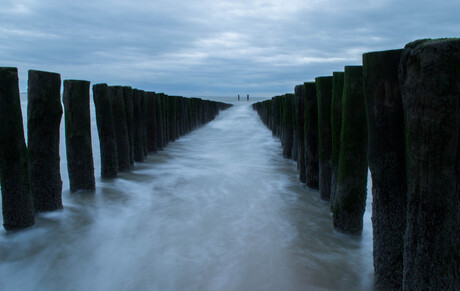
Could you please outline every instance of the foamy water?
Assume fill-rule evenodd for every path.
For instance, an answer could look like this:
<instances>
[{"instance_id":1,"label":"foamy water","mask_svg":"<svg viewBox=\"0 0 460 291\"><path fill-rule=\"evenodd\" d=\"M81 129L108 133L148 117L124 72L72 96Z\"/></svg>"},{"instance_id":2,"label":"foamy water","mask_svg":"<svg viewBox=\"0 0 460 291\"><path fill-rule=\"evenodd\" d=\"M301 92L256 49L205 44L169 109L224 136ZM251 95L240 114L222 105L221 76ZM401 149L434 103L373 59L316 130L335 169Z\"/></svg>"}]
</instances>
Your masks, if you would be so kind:
<instances>
[{"instance_id":1,"label":"foamy water","mask_svg":"<svg viewBox=\"0 0 460 291\"><path fill-rule=\"evenodd\" d=\"M37 215L35 227L19 232L0 231L0 290L371 290L373 284L371 210L371 196L368 200L362 237L351 237L334 231L328 203L320 200L318 192L307 189L299 180L295 162L283 158L280 144L263 125L248 103L241 101L219 115L215 120L170 144L163 151L150 155L144 163L136 163L132 171L121 173L117 179L100 179L99 148L93 110L93 152L95 163L97 188L95 192L70 193L65 158L64 129L61 125L61 168L63 183L64 210Z\"/></svg>"}]
</instances>

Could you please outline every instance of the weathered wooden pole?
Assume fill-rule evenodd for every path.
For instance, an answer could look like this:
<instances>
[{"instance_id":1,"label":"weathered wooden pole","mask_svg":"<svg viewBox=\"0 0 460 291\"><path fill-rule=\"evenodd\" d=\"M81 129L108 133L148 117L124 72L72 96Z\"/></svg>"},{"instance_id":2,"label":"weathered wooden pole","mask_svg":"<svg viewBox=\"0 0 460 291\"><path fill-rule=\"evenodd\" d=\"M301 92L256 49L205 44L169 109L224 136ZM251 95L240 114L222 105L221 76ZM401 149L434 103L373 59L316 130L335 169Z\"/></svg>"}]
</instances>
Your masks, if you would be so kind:
<instances>
[{"instance_id":1,"label":"weathered wooden pole","mask_svg":"<svg viewBox=\"0 0 460 291\"><path fill-rule=\"evenodd\" d=\"M176 126L177 116L176 105L177 97L175 96L167 96L168 102L168 116L169 120L168 124L169 134L169 141L175 141L177 137Z\"/></svg>"},{"instance_id":2,"label":"weathered wooden pole","mask_svg":"<svg viewBox=\"0 0 460 291\"><path fill-rule=\"evenodd\" d=\"M294 136L293 117L293 108L291 105L291 101L292 103L295 96L291 94L287 94L282 97L282 130L281 139L283 147L283 156L290 159L292 158L293 140Z\"/></svg>"},{"instance_id":3,"label":"weathered wooden pole","mask_svg":"<svg viewBox=\"0 0 460 291\"><path fill-rule=\"evenodd\" d=\"M143 140L144 136L142 132L142 118L141 113L142 111L141 106L141 102L140 91L137 89L133 89L133 112L134 140L133 147L134 161L139 162L144 162L144 150L143 148L144 144Z\"/></svg>"},{"instance_id":4,"label":"weathered wooden pole","mask_svg":"<svg viewBox=\"0 0 460 291\"><path fill-rule=\"evenodd\" d=\"M305 106L305 141L306 163L306 185L311 188L318 189L319 185L319 171L318 148L318 109L316 91L316 86L315 82L304 82Z\"/></svg>"},{"instance_id":5,"label":"weathered wooden pole","mask_svg":"<svg viewBox=\"0 0 460 291\"><path fill-rule=\"evenodd\" d=\"M146 95L147 95L145 91L142 90L138 93L140 94L141 108L141 119L142 125L141 129L143 137L143 146L144 156L147 156L149 152L148 147L147 126L147 115L148 117L147 106Z\"/></svg>"},{"instance_id":6,"label":"weathered wooden pole","mask_svg":"<svg viewBox=\"0 0 460 291\"><path fill-rule=\"evenodd\" d=\"M384 51L367 53L363 55L363 70L365 97L367 110L368 138L368 156L369 166L372 176L372 196L373 251L376 288L380 290L401 290L403 277L403 256L407 198L404 117L401 94L398 77L398 69L402 50Z\"/></svg>"},{"instance_id":7,"label":"weathered wooden pole","mask_svg":"<svg viewBox=\"0 0 460 291\"><path fill-rule=\"evenodd\" d=\"M304 123L305 123L304 119L305 103L304 84L295 86L296 106L297 126L298 158L299 178L302 183L306 183L306 176L305 149Z\"/></svg>"},{"instance_id":8,"label":"weathered wooden pole","mask_svg":"<svg viewBox=\"0 0 460 291\"><path fill-rule=\"evenodd\" d=\"M315 79L316 83L316 91L318 103L318 129L319 169L319 187L320 197L325 200L329 200L331 191L331 152L332 146L331 123L331 110L332 88L332 76L326 77L318 77Z\"/></svg>"},{"instance_id":9,"label":"weathered wooden pole","mask_svg":"<svg viewBox=\"0 0 460 291\"><path fill-rule=\"evenodd\" d=\"M407 169L407 221L405 237L403 283L404 290L460 290L460 237L459 172L460 88L460 39L440 39L415 41L406 45L402 54L399 71L399 77L405 117L405 133Z\"/></svg>"},{"instance_id":10,"label":"weathered wooden pole","mask_svg":"<svg viewBox=\"0 0 460 291\"><path fill-rule=\"evenodd\" d=\"M362 66L345 66L344 83L344 87L342 101L342 126L340 146L340 151L338 181L338 191L332 208L334 227L338 230L346 233L357 234L362 233L363 219L363 215L365 210L367 193L367 176L368 172L367 151L368 146L367 131L367 122L363 82L363 71Z\"/></svg>"},{"instance_id":11,"label":"weathered wooden pole","mask_svg":"<svg viewBox=\"0 0 460 291\"><path fill-rule=\"evenodd\" d=\"M95 107L97 125L100 145L101 167L101 178L112 178L118 176L118 168L117 147L114 126L114 120L111 100L109 96L107 84L97 84L93 86L93 96Z\"/></svg>"},{"instance_id":12,"label":"weathered wooden pole","mask_svg":"<svg viewBox=\"0 0 460 291\"><path fill-rule=\"evenodd\" d=\"M89 93L90 87L90 81L70 80L64 80L64 84L63 101L65 113L65 125L66 145L67 165L69 177L70 189L72 193L79 190L95 190L95 185L94 168L93 159L91 137L90 99Z\"/></svg>"},{"instance_id":13,"label":"weathered wooden pole","mask_svg":"<svg viewBox=\"0 0 460 291\"><path fill-rule=\"evenodd\" d=\"M147 118L146 122L147 136L147 144L149 152L156 152L157 150L157 144L156 140L157 136L156 127L155 122L156 124L155 115L155 92L145 92L145 105L147 109Z\"/></svg>"},{"instance_id":14,"label":"weathered wooden pole","mask_svg":"<svg viewBox=\"0 0 460 291\"><path fill-rule=\"evenodd\" d=\"M25 228L34 224L34 211L32 199L29 188L28 169L28 152L25 142L18 82L18 73L17 68L0 67L0 174L2 201L3 225L6 230L13 230Z\"/></svg>"},{"instance_id":15,"label":"weathered wooden pole","mask_svg":"<svg viewBox=\"0 0 460 291\"><path fill-rule=\"evenodd\" d=\"M123 86L123 100L125 105L128 134L129 148L129 156L130 166L132 167L134 164L134 139L135 131L134 124L133 91L132 87L127 86Z\"/></svg>"},{"instance_id":16,"label":"weathered wooden pole","mask_svg":"<svg viewBox=\"0 0 460 291\"><path fill-rule=\"evenodd\" d=\"M189 114L188 107L189 103L188 102L188 98L182 97L181 100L181 105L182 109L181 110L182 116L181 121L182 119L182 135L184 135L188 133L189 131Z\"/></svg>"},{"instance_id":17,"label":"weathered wooden pole","mask_svg":"<svg viewBox=\"0 0 460 291\"><path fill-rule=\"evenodd\" d=\"M155 141L156 141L156 146L157 150L159 150L163 149L164 145L164 136L163 131L165 130L164 127L163 115L161 109L161 99L159 95L155 93L154 99L155 107L154 105L155 112L154 110L155 118L155 130L157 134Z\"/></svg>"},{"instance_id":18,"label":"weathered wooden pole","mask_svg":"<svg viewBox=\"0 0 460 291\"><path fill-rule=\"evenodd\" d=\"M168 144L170 140L169 129L169 122L170 124L169 117L169 101L168 97L164 93L160 93L159 95L161 99L162 112L163 118L163 123L164 129L163 133L164 137L163 136L164 142L164 147Z\"/></svg>"},{"instance_id":19,"label":"weathered wooden pole","mask_svg":"<svg viewBox=\"0 0 460 291\"><path fill-rule=\"evenodd\" d=\"M282 130L281 132L282 124L282 96L277 96L273 98L274 102L272 103L274 114L274 130L273 132L274 136L281 138L281 136Z\"/></svg>"},{"instance_id":20,"label":"weathered wooden pole","mask_svg":"<svg viewBox=\"0 0 460 291\"><path fill-rule=\"evenodd\" d=\"M293 131L293 135L292 154L292 160L294 160L298 166L298 138L298 130L297 117L296 98L295 91L291 98L290 103L292 115L291 114L291 119Z\"/></svg>"},{"instance_id":21,"label":"weathered wooden pole","mask_svg":"<svg viewBox=\"0 0 460 291\"><path fill-rule=\"evenodd\" d=\"M331 201L330 205L332 211L332 208L337 191L338 170L340 151L340 138L342 122L342 96L343 90L344 72L333 72L332 87L331 115L331 132L332 136L331 163Z\"/></svg>"},{"instance_id":22,"label":"weathered wooden pole","mask_svg":"<svg viewBox=\"0 0 460 291\"><path fill-rule=\"evenodd\" d=\"M114 121L114 128L117 147L118 171L124 171L130 169L129 139L128 133L128 129L126 115L126 111L123 98L123 88L120 86L109 86L109 97L112 102L112 106Z\"/></svg>"},{"instance_id":23,"label":"weathered wooden pole","mask_svg":"<svg viewBox=\"0 0 460 291\"><path fill-rule=\"evenodd\" d=\"M59 74L41 71L29 70L28 89L28 118L27 122L28 126L29 168L30 189L33 197L35 211L39 212L44 211L51 211L62 208L62 184L60 172L60 157L59 153L60 131L60 124L63 111L60 99L61 78Z\"/></svg>"}]
</instances>

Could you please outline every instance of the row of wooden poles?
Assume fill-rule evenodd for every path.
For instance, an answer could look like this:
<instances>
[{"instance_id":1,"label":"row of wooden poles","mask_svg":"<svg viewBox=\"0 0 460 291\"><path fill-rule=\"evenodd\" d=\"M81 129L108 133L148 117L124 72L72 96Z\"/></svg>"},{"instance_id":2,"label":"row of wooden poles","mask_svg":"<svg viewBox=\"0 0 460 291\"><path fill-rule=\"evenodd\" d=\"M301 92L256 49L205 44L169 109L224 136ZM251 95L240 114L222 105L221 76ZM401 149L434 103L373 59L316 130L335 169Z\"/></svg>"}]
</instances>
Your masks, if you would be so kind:
<instances>
[{"instance_id":1,"label":"row of wooden poles","mask_svg":"<svg viewBox=\"0 0 460 291\"><path fill-rule=\"evenodd\" d=\"M61 79L60 74L33 70L28 71L28 81L27 130L28 146L25 143L18 83L17 68L1 67L0 73L0 168L4 229L15 230L33 225L35 212L50 211L62 208L62 185L60 169L59 143L60 139L60 124L63 111L61 103ZM147 155L162 149L171 141L210 121L222 110L232 105L196 98L187 98L144 91L125 86L109 86L105 84L97 84L92 86L100 146L102 178L112 178L117 176L119 171L129 170L137 162L142 162ZM63 100L65 115L65 132L68 173L71 192L82 190L91 191L95 189L95 181L91 137L90 98L90 81L64 80Z\"/></svg>"},{"instance_id":2,"label":"row of wooden poles","mask_svg":"<svg viewBox=\"0 0 460 291\"><path fill-rule=\"evenodd\" d=\"M372 196L373 252L376 288L382 290L460 290L460 50L460 39L441 39L416 41L406 45L403 50L380 51L363 54L363 66L345 66L344 72L334 72L332 76L320 77L295 87L295 94L286 94L253 105L263 121L282 142L284 157L296 159L301 179L309 187L319 189L320 198L329 200L335 229L348 233L361 233L366 202L368 166L372 176Z\"/></svg>"}]
</instances>

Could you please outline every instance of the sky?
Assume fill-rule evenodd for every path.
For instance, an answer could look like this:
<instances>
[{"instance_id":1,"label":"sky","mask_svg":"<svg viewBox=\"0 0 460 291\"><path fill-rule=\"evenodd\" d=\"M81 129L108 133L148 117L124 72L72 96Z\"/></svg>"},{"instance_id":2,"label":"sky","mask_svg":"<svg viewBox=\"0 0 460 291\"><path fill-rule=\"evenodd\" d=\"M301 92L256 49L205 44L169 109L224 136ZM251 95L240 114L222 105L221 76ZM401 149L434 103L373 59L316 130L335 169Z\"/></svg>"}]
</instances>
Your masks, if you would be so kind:
<instances>
[{"instance_id":1,"label":"sky","mask_svg":"<svg viewBox=\"0 0 460 291\"><path fill-rule=\"evenodd\" d=\"M31 69L61 73L61 79L90 80L92 84L101 83L130 86L144 90L184 96L249 96L268 97L293 92L295 85L322 76L332 75L332 71L342 71L345 65L362 65L362 54L367 52L402 48L409 42L422 38L460 37L460 0L398 0L264 0L27 0L1 0L0 21L0 66L18 67L20 91L27 92L27 71Z\"/></svg>"}]
</instances>

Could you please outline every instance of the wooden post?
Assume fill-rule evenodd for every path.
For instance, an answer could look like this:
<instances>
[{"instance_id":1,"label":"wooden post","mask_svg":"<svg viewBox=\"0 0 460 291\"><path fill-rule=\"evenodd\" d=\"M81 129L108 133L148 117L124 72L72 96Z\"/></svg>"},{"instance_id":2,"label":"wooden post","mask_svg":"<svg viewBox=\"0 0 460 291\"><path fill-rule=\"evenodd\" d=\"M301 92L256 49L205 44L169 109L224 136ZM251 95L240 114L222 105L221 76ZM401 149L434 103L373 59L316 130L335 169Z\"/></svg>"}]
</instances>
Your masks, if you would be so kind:
<instances>
[{"instance_id":1,"label":"wooden post","mask_svg":"<svg viewBox=\"0 0 460 291\"><path fill-rule=\"evenodd\" d=\"M0 171L0 175L2 199L3 225L6 230L16 230L28 227L34 224L34 211L31 193L29 189L28 168L28 152L25 142L18 82L18 73L17 68L0 67Z\"/></svg>"},{"instance_id":2,"label":"wooden post","mask_svg":"<svg viewBox=\"0 0 460 291\"><path fill-rule=\"evenodd\" d=\"M112 178L118 176L118 162L117 145L115 136L114 121L111 98L109 96L107 84L97 84L93 86L93 96L95 107L98 132L100 144L101 166L101 178Z\"/></svg>"},{"instance_id":3,"label":"wooden post","mask_svg":"<svg viewBox=\"0 0 460 291\"><path fill-rule=\"evenodd\" d=\"M123 86L123 100L125 105L128 134L129 148L129 156L130 166L132 167L134 164L134 137L135 133L134 124L134 114L133 95L133 91L132 87L127 86Z\"/></svg>"},{"instance_id":4,"label":"wooden post","mask_svg":"<svg viewBox=\"0 0 460 291\"><path fill-rule=\"evenodd\" d=\"M91 137L90 99L89 93L90 81L68 80L64 80L64 89L63 100L65 112L65 127L66 143L67 163L70 187L71 192L82 190L95 190L95 185L94 168L93 159Z\"/></svg>"},{"instance_id":5,"label":"wooden post","mask_svg":"<svg viewBox=\"0 0 460 291\"><path fill-rule=\"evenodd\" d=\"M333 72L332 89L331 114L331 130L332 138L331 161L331 200L330 202L331 210L334 203L335 198L338 188L338 171L340 151L340 140L342 121L342 96L343 90L344 72Z\"/></svg>"},{"instance_id":6,"label":"wooden post","mask_svg":"<svg viewBox=\"0 0 460 291\"><path fill-rule=\"evenodd\" d=\"M331 191L331 155L332 145L331 122L331 111L332 89L332 77L318 77L315 79L316 83L316 89L318 104L318 131L319 171L319 187L320 197L325 200L329 200Z\"/></svg>"},{"instance_id":7,"label":"wooden post","mask_svg":"<svg viewBox=\"0 0 460 291\"><path fill-rule=\"evenodd\" d=\"M130 165L129 142L128 129L126 115L126 111L123 98L123 88L120 86L108 86L109 98L111 98L114 121L114 128L117 147L118 169L119 173L121 171L130 170Z\"/></svg>"},{"instance_id":8,"label":"wooden post","mask_svg":"<svg viewBox=\"0 0 460 291\"><path fill-rule=\"evenodd\" d=\"M372 177L372 196L373 251L376 288L380 290L401 290L403 278L403 260L404 238L406 223L406 214L407 192L404 120L404 115L400 87L398 77L398 69L402 50L390 50L363 54L363 71L365 95L367 110L368 138L368 153L369 167Z\"/></svg>"},{"instance_id":9,"label":"wooden post","mask_svg":"<svg viewBox=\"0 0 460 291\"><path fill-rule=\"evenodd\" d=\"M306 183L306 176L305 149L304 122L305 124L304 115L305 107L305 103L304 84L295 86L296 104L297 128L298 153L298 158L299 178L302 183Z\"/></svg>"},{"instance_id":10,"label":"wooden post","mask_svg":"<svg viewBox=\"0 0 460 291\"><path fill-rule=\"evenodd\" d=\"M60 124L63 112L60 97L61 79L59 74L41 71L29 70L28 89L28 118L27 122L28 126L29 168L30 189L34 200L34 207L37 212L46 211L50 211L62 208L62 184L60 172L60 157L59 153L60 133Z\"/></svg>"},{"instance_id":11,"label":"wooden post","mask_svg":"<svg viewBox=\"0 0 460 291\"><path fill-rule=\"evenodd\" d=\"M367 177L368 173L367 150L368 146L367 133L367 124L363 82L363 71L362 66L345 66L344 83L344 87L342 101L342 128L340 146L339 171L338 176L338 192L332 208L334 227L338 230L346 233L357 234L362 233L363 221L363 215L365 210L367 193Z\"/></svg>"},{"instance_id":12,"label":"wooden post","mask_svg":"<svg viewBox=\"0 0 460 291\"><path fill-rule=\"evenodd\" d=\"M142 130L141 102L140 91L137 89L133 89L133 113L134 135L134 160L137 162L144 162L144 150L143 148L144 144Z\"/></svg>"},{"instance_id":13,"label":"wooden post","mask_svg":"<svg viewBox=\"0 0 460 291\"><path fill-rule=\"evenodd\" d=\"M304 82L305 104L305 140L306 162L306 185L311 188L318 189L319 185L319 171L318 148L318 110L316 90L316 86L315 82Z\"/></svg>"},{"instance_id":14,"label":"wooden post","mask_svg":"<svg viewBox=\"0 0 460 291\"><path fill-rule=\"evenodd\" d=\"M405 237L403 285L404 290L460 290L460 231L459 174L460 88L460 39L440 39L416 41L405 46L400 62L399 75L405 118L405 133L407 169L407 223Z\"/></svg>"}]
</instances>

